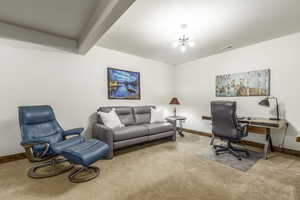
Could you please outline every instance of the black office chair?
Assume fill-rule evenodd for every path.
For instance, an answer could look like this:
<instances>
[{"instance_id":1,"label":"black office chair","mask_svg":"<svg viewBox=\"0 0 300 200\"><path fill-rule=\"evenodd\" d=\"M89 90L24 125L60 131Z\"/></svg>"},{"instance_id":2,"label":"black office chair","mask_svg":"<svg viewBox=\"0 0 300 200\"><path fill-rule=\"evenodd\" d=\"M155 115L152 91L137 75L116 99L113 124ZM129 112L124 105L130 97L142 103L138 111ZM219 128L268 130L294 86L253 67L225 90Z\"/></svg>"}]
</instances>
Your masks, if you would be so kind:
<instances>
[{"instance_id":1,"label":"black office chair","mask_svg":"<svg viewBox=\"0 0 300 200\"><path fill-rule=\"evenodd\" d=\"M248 129L248 124L243 124L238 122L236 114L236 102L228 101L212 101L211 104L212 126L212 130L213 136L227 141L227 146L217 145L213 145L216 155L227 152L231 154L240 160L242 159L240 153L238 152L242 152L249 156L249 152L245 149L242 149L232 146L232 143L240 143L242 138L248 135L247 127Z\"/></svg>"}]
</instances>

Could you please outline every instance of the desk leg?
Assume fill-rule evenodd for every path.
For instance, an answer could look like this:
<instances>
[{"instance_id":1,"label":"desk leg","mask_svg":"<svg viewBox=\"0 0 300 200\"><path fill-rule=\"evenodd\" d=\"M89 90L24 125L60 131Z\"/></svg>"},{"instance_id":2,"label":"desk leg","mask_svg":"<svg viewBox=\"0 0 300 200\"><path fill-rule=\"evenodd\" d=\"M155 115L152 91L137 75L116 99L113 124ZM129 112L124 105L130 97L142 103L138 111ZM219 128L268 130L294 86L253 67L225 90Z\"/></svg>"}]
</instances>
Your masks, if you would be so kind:
<instances>
[{"instance_id":1,"label":"desk leg","mask_svg":"<svg viewBox=\"0 0 300 200\"><path fill-rule=\"evenodd\" d=\"M268 157L267 158L268 154L269 151L274 152L273 144L272 143L271 132L270 128L267 128L266 131L267 131L266 136L264 148L264 157L265 161Z\"/></svg>"},{"instance_id":2,"label":"desk leg","mask_svg":"<svg viewBox=\"0 0 300 200\"><path fill-rule=\"evenodd\" d=\"M270 148L271 152L274 152L274 148L272 142L272 140L271 133L269 134L269 138Z\"/></svg>"}]
</instances>

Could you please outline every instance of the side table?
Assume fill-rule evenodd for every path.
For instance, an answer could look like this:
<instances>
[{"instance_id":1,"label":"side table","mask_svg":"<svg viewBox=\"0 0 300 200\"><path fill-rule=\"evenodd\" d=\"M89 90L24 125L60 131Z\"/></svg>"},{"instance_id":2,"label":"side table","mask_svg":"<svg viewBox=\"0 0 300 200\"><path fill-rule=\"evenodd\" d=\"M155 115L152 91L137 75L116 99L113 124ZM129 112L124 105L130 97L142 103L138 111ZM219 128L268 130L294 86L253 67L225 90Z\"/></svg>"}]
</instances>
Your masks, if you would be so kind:
<instances>
[{"instance_id":1,"label":"side table","mask_svg":"<svg viewBox=\"0 0 300 200\"><path fill-rule=\"evenodd\" d=\"M183 124L186 120L187 119L186 117L178 116L169 116L171 117L167 117L166 120L172 124L173 124L173 125L176 129L176 130L181 137L184 137L183 130ZM177 121L179 122L178 127L177 125Z\"/></svg>"}]
</instances>

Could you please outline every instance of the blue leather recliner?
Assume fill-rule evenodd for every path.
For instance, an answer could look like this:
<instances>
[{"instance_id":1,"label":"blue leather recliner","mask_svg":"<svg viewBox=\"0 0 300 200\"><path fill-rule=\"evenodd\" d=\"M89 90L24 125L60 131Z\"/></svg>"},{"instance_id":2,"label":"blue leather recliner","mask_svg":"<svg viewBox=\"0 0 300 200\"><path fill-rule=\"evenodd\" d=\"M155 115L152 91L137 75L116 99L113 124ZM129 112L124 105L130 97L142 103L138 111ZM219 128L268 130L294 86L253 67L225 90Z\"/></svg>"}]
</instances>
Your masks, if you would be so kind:
<instances>
[{"instance_id":1,"label":"blue leather recliner","mask_svg":"<svg viewBox=\"0 0 300 200\"><path fill-rule=\"evenodd\" d=\"M108 153L108 146L103 142L94 139L86 141L84 137L80 135L84 129L83 128L79 128L68 130L64 130L59 124L56 119L53 111L51 107L47 105L41 106L23 106L19 107L19 120L22 139L21 145L25 148L25 152L30 162L38 162L48 160L47 162L33 166L28 172L28 176L34 178L42 178L54 176L65 172L73 168L74 164L82 166L73 172L69 177L72 182L80 182L89 180L98 176L100 170L96 167L90 167L89 165L102 158ZM77 180L75 176L83 171L91 172L89 176ZM46 174L42 169L47 166ZM51 165L53 170L48 170ZM57 165L62 165L62 167L57 167ZM70 164L66 165L67 160Z\"/></svg>"}]
</instances>

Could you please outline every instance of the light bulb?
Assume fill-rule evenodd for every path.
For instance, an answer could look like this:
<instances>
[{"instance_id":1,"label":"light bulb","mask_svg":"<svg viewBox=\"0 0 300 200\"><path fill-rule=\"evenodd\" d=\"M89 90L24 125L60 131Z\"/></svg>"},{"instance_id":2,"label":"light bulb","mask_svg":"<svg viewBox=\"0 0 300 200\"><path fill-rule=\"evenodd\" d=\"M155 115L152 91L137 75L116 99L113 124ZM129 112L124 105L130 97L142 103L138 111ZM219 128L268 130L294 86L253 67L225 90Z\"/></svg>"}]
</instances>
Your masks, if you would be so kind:
<instances>
[{"instance_id":1,"label":"light bulb","mask_svg":"<svg viewBox=\"0 0 300 200\"><path fill-rule=\"evenodd\" d=\"M181 52L183 52L183 54L186 50L186 46L182 46L181 48Z\"/></svg>"},{"instance_id":2,"label":"light bulb","mask_svg":"<svg viewBox=\"0 0 300 200\"><path fill-rule=\"evenodd\" d=\"M192 41L190 41L189 44L190 47L194 47L195 45L196 44Z\"/></svg>"}]
</instances>

